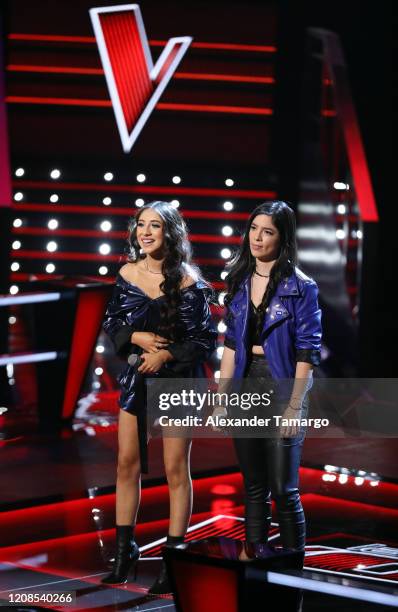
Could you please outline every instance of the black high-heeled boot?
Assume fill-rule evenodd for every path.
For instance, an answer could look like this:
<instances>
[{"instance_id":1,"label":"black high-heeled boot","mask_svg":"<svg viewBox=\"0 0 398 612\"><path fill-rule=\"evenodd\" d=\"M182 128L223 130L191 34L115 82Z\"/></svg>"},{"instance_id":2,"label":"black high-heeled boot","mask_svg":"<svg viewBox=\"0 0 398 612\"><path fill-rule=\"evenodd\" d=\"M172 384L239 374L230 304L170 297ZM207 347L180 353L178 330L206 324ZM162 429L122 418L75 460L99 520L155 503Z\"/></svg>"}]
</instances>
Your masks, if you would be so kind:
<instances>
[{"instance_id":1,"label":"black high-heeled boot","mask_svg":"<svg viewBox=\"0 0 398 612\"><path fill-rule=\"evenodd\" d=\"M131 570L134 570L134 579L135 581L137 570L137 565L140 555L139 547L134 540L134 528L131 526L116 526L116 552L112 572L100 581L104 584L121 584L126 582L128 575Z\"/></svg>"},{"instance_id":2,"label":"black high-heeled boot","mask_svg":"<svg viewBox=\"0 0 398 612\"><path fill-rule=\"evenodd\" d=\"M160 571L157 578L152 586L148 590L148 594L165 594L172 593L172 591L168 576L167 569L166 565L163 559ZM172 547L176 547L184 542L184 536L174 536L168 535L166 541L165 546Z\"/></svg>"}]
</instances>

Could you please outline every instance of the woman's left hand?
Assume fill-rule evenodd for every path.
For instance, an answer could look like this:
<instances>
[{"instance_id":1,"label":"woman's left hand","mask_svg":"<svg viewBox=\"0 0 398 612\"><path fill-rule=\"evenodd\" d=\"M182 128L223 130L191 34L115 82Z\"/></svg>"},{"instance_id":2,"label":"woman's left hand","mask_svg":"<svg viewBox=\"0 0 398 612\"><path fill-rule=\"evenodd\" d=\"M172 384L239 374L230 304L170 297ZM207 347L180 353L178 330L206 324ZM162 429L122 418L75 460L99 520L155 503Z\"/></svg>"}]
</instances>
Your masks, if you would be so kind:
<instances>
[{"instance_id":1,"label":"woman's left hand","mask_svg":"<svg viewBox=\"0 0 398 612\"><path fill-rule=\"evenodd\" d=\"M296 425L291 419L301 419L302 415L303 409L294 407L289 404L282 415L282 419L287 419L292 424L288 425L280 425L279 435L281 438L288 437L288 438L297 436L300 430L300 425Z\"/></svg>"},{"instance_id":2,"label":"woman's left hand","mask_svg":"<svg viewBox=\"0 0 398 612\"><path fill-rule=\"evenodd\" d=\"M156 353L143 353L141 356L141 363L137 370L138 372L147 374L150 373L155 373L159 371L167 360L165 353L166 352L161 350Z\"/></svg>"}]
</instances>

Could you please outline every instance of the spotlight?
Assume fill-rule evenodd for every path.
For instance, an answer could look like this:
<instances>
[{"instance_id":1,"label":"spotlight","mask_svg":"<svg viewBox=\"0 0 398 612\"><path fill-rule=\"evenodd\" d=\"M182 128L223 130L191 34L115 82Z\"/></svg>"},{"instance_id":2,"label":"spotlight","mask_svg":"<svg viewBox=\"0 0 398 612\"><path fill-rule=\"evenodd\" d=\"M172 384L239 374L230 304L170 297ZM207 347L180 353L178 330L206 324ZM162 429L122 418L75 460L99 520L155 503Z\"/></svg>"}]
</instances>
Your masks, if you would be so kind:
<instances>
[{"instance_id":1,"label":"spotlight","mask_svg":"<svg viewBox=\"0 0 398 612\"><path fill-rule=\"evenodd\" d=\"M48 263L45 269L47 273L53 273L55 270L55 265L52 263Z\"/></svg>"},{"instance_id":2,"label":"spotlight","mask_svg":"<svg viewBox=\"0 0 398 612\"><path fill-rule=\"evenodd\" d=\"M17 250L21 248L21 242L18 240L17 240L12 243L12 248L13 250Z\"/></svg>"},{"instance_id":3,"label":"spotlight","mask_svg":"<svg viewBox=\"0 0 398 612\"><path fill-rule=\"evenodd\" d=\"M98 377L99 376L103 374L103 369L104 368L99 367L95 368L95 373Z\"/></svg>"},{"instance_id":4,"label":"spotlight","mask_svg":"<svg viewBox=\"0 0 398 612\"><path fill-rule=\"evenodd\" d=\"M344 230L342 229L337 229L336 232L336 238L340 240L343 240L345 238L346 234Z\"/></svg>"},{"instance_id":5,"label":"spotlight","mask_svg":"<svg viewBox=\"0 0 398 612\"><path fill-rule=\"evenodd\" d=\"M227 237L232 235L233 233L233 228L230 226L224 226L222 229L222 234Z\"/></svg>"},{"instance_id":6,"label":"spotlight","mask_svg":"<svg viewBox=\"0 0 398 612\"><path fill-rule=\"evenodd\" d=\"M137 207L142 207L145 203L143 199L141 198L137 198L139 199L136 199L135 203Z\"/></svg>"},{"instance_id":7,"label":"spotlight","mask_svg":"<svg viewBox=\"0 0 398 612\"><path fill-rule=\"evenodd\" d=\"M103 345L97 345L96 348L96 352L99 353L103 353L105 349Z\"/></svg>"},{"instance_id":8,"label":"spotlight","mask_svg":"<svg viewBox=\"0 0 398 612\"><path fill-rule=\"evenodd\" d=\"M173 176L172 180L173 184L177 184L181 183L181 177L179 176Z\"/></svg>"},{"instance_id":9,"label":"spotlight","mask_svg":"<svg viewBox=\"0 0 398 612\"><path fill-rule=\"evenodd\" d=\"M17 320L15 316L10 316L8 320L8 321L10 325L14 325L15 324Z\"/></svg>"},{"instance_id":10,"label":"spotlight","mask_svg":"<svg viewBox=\"0 0 398 612\"><path fill-rule=\"evenodd\" d=\"M234 181L232 179L228 178L225 181L225 185L228 187L232 187L234 185Z\"/></svg>"},{"instance_id":11,"label":"spotlight","mask_svg":"<svg viewBox=\"0 0 398 612\"><path fill-rule=\"evenodd\" d=\"M99 252L103 255L107 255L110 253L111 249L110 245L106 243L102 243L99 248Z\"/></svg>"},{"instance_id":12,"label":"spotlight","mask_svg":"<svg viewBox=\"0 0 398 612\"><path fill-rule=\"evenodd\" d=\"M223 248L220 253L221 257L225 259L229 259L231 256L231 250L227 248Z\"/></svg>"},{"instance_id":13,"label":"spotlight","mask_svg":"<svg viewBox=\"0 0 398 612\"><path fill-rule=\"evenodd\" d=\"M226 292L220 292L218 297L218 301L220 305L224 305L224 299L226 295Z\"/></svg>"},{"instance_id":14,"label":"spotlight","mask_svg":"<svg viewBox=\"0 0 398 612\"><path fill-rule=\"evenodd\" d=\"M214 372L214 379L216 380L220 378L220 370L218 370Z\"/></svg>"},{"instance_id":15,"label":"spotlight","mask_svg":"<svg viewBox=\"0 0 398 612\"><path fill-rule=\"evenodd\" d=\"M171 204L174 208L178 208L180 206L180 202L177 200L173 200L172 199Z\"/></svg>"},{"instance_id":16,"label":"spotlight","mask_svg":"<svg viewBox=\"0 0 398 612\"><path fill-rule=\"evenodd\" d=\"M231 211L234 207L233 203L230 201L225 201L223 204L223 206L224 210L229 211Z\"/></svg>"},{"instance_id":17,"label":"spotlight","mask_svg":"<svg viewBox=\"0 0 398 612\"><path fill-rule=\"evenodd\" d=\"M223 321L220 321L217 326L218 331L219 333L224 334L227 328L227 327Z\"/></svg>"},{"instance_id":18,"label":"spotlight","mask_svg":"<svg viewBox=\"0 0 398 612\"><path fill-rule=\"evenodd\" d=\"M99 274L102 275L106 275L108 272L108 268L105 266L100 266L98 270Z\"/></svg>"},{"instance_id":19,"label":"spotlight","mask_svg":"<svg viewBox=\"0 0 398 612\"><path fill-rule=\"evenodd\" d=\"M60 178L61 174L60 170L58 169L52 169L50 173L50 177L53 179L57 179Z\"/></svg>"},{"instance_id":20,"label":"spotlight","mask_svg":"<svg viewBox=\"0 0 398 612\"><path fill-rule=\"evenodd\" d=\"M58 202L59 198L60 197L56 194L52 194L50 197L50 201L51 203L55 203Z\"/></svg>"},{"instance_id":21,"label":"spotlight","mask_svg":"<svg viewBox=\"0 0 398 612\"><path fill-rule=\"evenodd\" d=\"M112 199L109 197L104 197L102 201L104 205L108 206L109 205L112 203Z\"/></svg>"},{"instance_id":22,"label":"spotlight","mask_svg":"<svg viewBox=\"0 0 398 612\"><path fill-rule=\"evenodd\" d=\"M112 224L107 220L106 220L101 223L100 227L102 231L107 232L111 230L112 226Z\"/></svg>"},{"instance_id":23,"label":"spotlight","mask_svg":"<svg viewBox=\"0 0 398 612\"><path fill-rule=\"evenodd\" d=\"M228 272L226 271L222 271L220 275L221 279L224 280L225 280L228 275Z\"/></svg>"},{"instance_id":24,"label":"spotlight","mask_svg":"<svg viewBox=\"0 0 398 612\"><path fill-rule=\"evenodd\" d=\"M137 182L141 183L145 182L146 178L146 175L142 173L141 173L136 176L136 178Z\"/></svg>"},{"instance_id":25,"label":"spotlight","mask_svg":"<svg viewBox=\"0 0 398 612\"><path fill-rule=\"evenodd\" d=\"M17 262L13 262L10 267L11 271L15 272L19 270L20 268L20 264Z\"/></svg>"},{"instance_id":26,"label":"spotlight","mask_svg":"<svg viewBox=\"0 0 398 612\"><path fill-rule=\"evenodd\" d=\"M224 346L218 346L216 350L217 357L220 359L221 359L223 354L224 348Z\"/></svg>"},{"instance_id":27,"label":"spotlight","mask_svg":"<svg viewBox=\"0 0 398 612\"><path fill-rule=\"evenodd\" d=\"M21 192L16 192L14 195L14 200L16 201L20 201L24 198L24 194Z\"/></svg>"},{"instance_id":28,"label":"spotlight","mask_svg":"<svg viewBox=\"0 0 398 612\"><path fill-rule=\"evenodd\" d=\"M342 214L342 215L346 213L346 206L344 204L340 204L337 206L337 210L338 214Z\"/></svg>"},{"instance_id":29,"label":"spotlight","mask_svg":"<svg viewBox=\"0 0 398 612\"><path fill-rule=\"evenodd\" d=\"M53 252L57 250L58 246L56 242L54 241L50 241L49 243L48 241L46 248L49 252Z\"/></svg>"},{"instance_id":30,"label":"spotlight","mask_svg":"<svg viewBox=\"0 0 398 612\"><path fill-rule=\"evenodd\" d=\"M110 182L108 181L112 181L114 177L113 173L109 172L106 172L104 175L104 177L105 181Z\"/></svg>"},{"instance_id":31,"label":"spotlight","mask_svg":"<svg viewBox=\"0 0 398 612\"><path fill-rule=\"evenodd\" d=\"M9 293L12 295L14 295L18 293L19 291L19 287L15 285L12 285L9 290Z\"/></svg>"},{"instance_id":32,"label":"spotlight","mask_svg":"<svg viewBox=\"0 0 398 612\"><path fill-rule=\"evenodd\" d=\"M349 189L349 185L343 182L341 182L337 181L333 183L333 186L335 190L347 190Z\"/></svg>"},{"instance_id":33,"label":"spotlight","mask_svg":"<svg viewBox=\"0 0 398 612\"><path fill-rule=\"evenodd\" d=\"M49 229L52 230L53 230L57 229L59 224L57 219L50 219L47 224Z\"/></svg>"},{"instance_id":34,"label":"spotlight","mask_svg":"<svg viewBox=\"0 0 398 612\"><path fill-rule=\"evenodd\" d=\"M17 228L22 226L22 222L23 223L21 219L19 218L15 218L13 222L13 226Z\"/></svg>"},{"instance_id":35,"label":"spotlight","mask_svg":"<svg viewBox=\"0 0 398 612\"><path fill-rule=\"evenodd\" d=\"M21 168L17 168L15 172L15 176L19 177L23 176L25 172L24 168L20 167Z\"/></svg>"}]
</instances>

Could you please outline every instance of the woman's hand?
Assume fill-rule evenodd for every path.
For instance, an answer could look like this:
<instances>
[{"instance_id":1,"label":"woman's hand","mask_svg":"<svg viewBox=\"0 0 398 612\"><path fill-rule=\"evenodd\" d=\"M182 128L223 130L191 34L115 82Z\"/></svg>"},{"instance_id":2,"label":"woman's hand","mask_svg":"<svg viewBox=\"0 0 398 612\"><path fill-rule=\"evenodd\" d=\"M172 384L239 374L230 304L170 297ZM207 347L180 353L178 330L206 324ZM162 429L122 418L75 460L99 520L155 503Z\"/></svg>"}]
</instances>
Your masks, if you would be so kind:
<instances>
[{"instance_id":1,"label":"woman's hand","mask_svg":"<svg viewBox=\"0 0 398 612\"><path fill-rule=\"evenodd\" d=\"M145 374L158 372L167 361L169 361L169 355L168 351L164 350L159 351L154 353L143 353L141 356L141 363L137 370L141 373L145 373Z\"/></svg>"},{"instance_id":2,"label":"woman's hand","mask_svg":"<svg viewBox=\"0 0 398 612\"><path fill-rule=\"evenodd\" d=\"M168 346L169 340L152 332L141 332L137 331L132 334L131 338L131 342L142 348L146 353L156 353Z\"/></svg>"},{"instance_id":3,"label":"woman's hand","mask_svg":"<svg viewBox=\"0 0 398 612\"><path fill-rule=\"evenodd\" d=\"M302 415L302 409L300 403L289 403L287 407L282 415L282 419L288 419L291 423L291 425L280 425L280 437L294 437L298 435L300 430L300 425L295 425L290 419L301 419Z\"/></svg>"},{"instance_id":4,"label":"woman's hand","mask_svg":"<svg viewBox=\"0 0 398 612\"><path fill-rule=\"evenodd\" d=\"M225 406L220 405L214 407L212 415L213 419L222 418L226 418L228 415L227 411ZM225 435L226 431L225 427L220 426L212 425L212 430L216 432L224 433Z\"/></svg>"}]
</instances>

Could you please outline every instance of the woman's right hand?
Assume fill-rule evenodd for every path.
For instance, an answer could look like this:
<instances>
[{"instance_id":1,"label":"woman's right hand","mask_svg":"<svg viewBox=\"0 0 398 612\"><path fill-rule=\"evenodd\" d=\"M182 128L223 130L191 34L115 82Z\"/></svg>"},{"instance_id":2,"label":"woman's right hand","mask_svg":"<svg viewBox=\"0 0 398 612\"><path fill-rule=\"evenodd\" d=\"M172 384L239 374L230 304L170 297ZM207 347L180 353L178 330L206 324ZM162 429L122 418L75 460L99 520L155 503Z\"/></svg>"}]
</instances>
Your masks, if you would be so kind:
<instances>
[{"instance_id":1,"label":"woman's right hand","mask_svg":"<svg viewBox=\"0 0 398 612\"><path fill-rule=\"evenodd\" d=\"M168 348L169 340L152 332L141 332L137 331L132 334L131 338L131 342L142 348L144 352L151 353L156 353L162 349Z\"/></svg>"}]
</instances>

